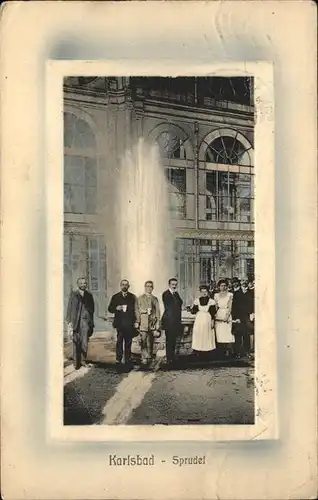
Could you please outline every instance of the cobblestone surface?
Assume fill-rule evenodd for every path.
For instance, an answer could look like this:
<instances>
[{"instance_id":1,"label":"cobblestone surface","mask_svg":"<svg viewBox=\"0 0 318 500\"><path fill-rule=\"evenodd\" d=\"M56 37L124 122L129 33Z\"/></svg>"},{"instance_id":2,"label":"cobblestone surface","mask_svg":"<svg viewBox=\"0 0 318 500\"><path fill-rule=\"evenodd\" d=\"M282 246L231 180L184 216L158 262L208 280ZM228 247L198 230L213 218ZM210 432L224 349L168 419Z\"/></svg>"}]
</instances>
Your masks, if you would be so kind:
<instances>
[{"instance_id":1,"label":"cobblestone surface","mask_svg":"<svg viewBox=\"0 0 318 500\"><path fill-rule=\"evenodd\" d=\"M190 366L166 372L159 370L155 375L150 388L145 394L140 404L134 409L125 423L130 425L161 424L254 424L254 383L253 368L249 366L207 366L203 367L195 366ZM115 394L121 382L128 377L130 373L118 373L114 365L105 365L95 366L82 376L66 384L64 388L64 425L89 425L101 423L104 417L103 410L106 404ZM129 399L131 395L123 393L123 398Z\"/></svg>"},{"instance_id":2,"label":"cobblestone surface","mask_svg":"<svg viewBox=\"0 0 318 500\"><path fill-rule=\"evenodd\" d=\"M128 424L185 424L254 424L254 385L252 368L231 366L222 368L207 368L185 369L179 371L159 372L150 390L146 395L142 403L133 413Z\"/></svg>"},{"instance_id":3,"label":"cobblestone surface","mask_svg":"<svg viewBox=\"0 0 318 500\"><path fill-rule=\"evenodd\" d=\"M64 425L86 425L97 424L103 419L102 411L108 399L112 397L115 392L118 385L124 377L128 377L126 373L117 373L113 367L101 366L99 367L94 367L86 374L82 377L74 380L64 386Z\"/></svg>"}]
</instances>

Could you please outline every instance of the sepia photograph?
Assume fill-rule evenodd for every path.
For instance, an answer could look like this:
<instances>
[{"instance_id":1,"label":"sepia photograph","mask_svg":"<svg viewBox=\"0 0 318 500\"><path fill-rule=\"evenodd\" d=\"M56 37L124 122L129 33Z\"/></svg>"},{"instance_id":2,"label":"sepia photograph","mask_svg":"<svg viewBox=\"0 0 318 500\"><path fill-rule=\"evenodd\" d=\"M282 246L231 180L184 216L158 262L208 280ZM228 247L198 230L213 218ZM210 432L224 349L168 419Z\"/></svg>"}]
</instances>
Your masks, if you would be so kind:
<instances>
[{"instance_id":1,"label":"sepia photograph","mask_svg":"<svg viewBox=\"0 0 318 500\"><path fill-rule=\"evenodd\" d=\"M317 342L316 249L317 165L316 74L313 70L317 35L312 2L209 1L205 2L69 2L6 2L2 8L1 113L1 282L2 288L1 333L1 492L4 499L129 499L268 500L317 497Z\"/></svg>"},{"instance_id":2,"label":"sepia photograph","mask_svg":"<svg viewBox=\"0 0 318 500\"><path fill-rule=\"evenodd\" d=\"M258 288L255 274L254 181L254 138L255 116L253 76L230 76L134 77L66 76L63 82L64 182L64 330L62 334L64 355L64 426L115 425L255 425L255 316L254 299Z\"/></svg>"}]
</instances>

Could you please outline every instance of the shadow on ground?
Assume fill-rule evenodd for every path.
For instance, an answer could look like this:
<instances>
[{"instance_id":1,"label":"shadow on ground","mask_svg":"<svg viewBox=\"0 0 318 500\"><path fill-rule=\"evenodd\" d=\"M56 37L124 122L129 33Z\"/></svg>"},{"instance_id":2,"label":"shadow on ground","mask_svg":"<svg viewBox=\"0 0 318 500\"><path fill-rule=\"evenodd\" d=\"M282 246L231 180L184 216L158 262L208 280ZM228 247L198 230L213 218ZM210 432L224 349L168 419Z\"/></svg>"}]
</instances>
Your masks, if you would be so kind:
<instances>
[{"instance_id":1,"label":"shadow on ground","mask_svg":"<svg viewBox=\"0 0 318 500\"><path fill-rule=\"evenodd\" d=\"M88 373L64 385L64 425L88 425L97 424L102 420L104 416L102 412L106 403L114 394L118 385L127 375L127 373L120 373L116 371L114 365L103 364L102 366L97 365L90 369Z\"/></svg>"}]
</instances>

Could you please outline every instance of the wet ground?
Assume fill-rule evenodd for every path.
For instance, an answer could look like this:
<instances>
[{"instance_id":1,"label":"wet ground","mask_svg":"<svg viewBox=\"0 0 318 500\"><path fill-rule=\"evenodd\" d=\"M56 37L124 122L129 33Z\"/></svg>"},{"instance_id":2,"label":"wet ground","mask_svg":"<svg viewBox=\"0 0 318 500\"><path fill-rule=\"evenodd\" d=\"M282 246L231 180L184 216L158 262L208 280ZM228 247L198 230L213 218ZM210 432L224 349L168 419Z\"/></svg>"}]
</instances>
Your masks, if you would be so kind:
<instances>
[{"instance_id":1,"label":"wet ground","mask_svg":"<svg viewBox=\"0 0 318 500\"><path fill-rule=\"evenodd\" d=\"M188 365L184 364L175 369L167 371L160 369L155 372L140 372L137 368L127 373L119 373L113 364L94 365L91 369L82 369L65 377L64 394L64 424L69 425L120 424L137 425L170 424L254 424L254 372L252 364L241 361L229 363L225 366L206 363Z\"/></svg>"}]
</instances>

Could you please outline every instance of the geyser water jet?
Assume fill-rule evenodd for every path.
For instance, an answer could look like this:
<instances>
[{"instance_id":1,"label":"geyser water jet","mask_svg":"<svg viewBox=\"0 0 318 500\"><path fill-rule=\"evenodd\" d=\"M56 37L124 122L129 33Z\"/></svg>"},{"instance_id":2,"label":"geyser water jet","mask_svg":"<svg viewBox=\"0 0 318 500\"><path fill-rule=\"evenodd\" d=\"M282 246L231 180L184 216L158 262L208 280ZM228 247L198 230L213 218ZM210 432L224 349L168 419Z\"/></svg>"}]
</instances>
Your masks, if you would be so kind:
<instances>
[{"instance_id":1,"label":"geyser water jet","mask_svg":"<svg viewBox=\"0 0 318 500\"><path fill-rule=\"evenodd\" d=\"M153 293L159 297L167 287L169 277L174 276L174 240L170 219L168 182L165 175L164 168L160 161L158 146L148 144L140 138L131 151L126 151L120 166L118 189L118 217L116 221L118 270L120 269L121 278L127 278L131 284L131 291L138 295L144 292L144 281L153 279L155 289Z\"/></svg>"}]
</instances>

